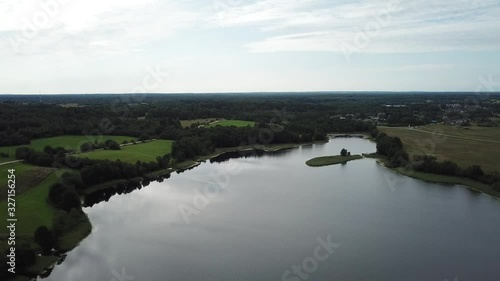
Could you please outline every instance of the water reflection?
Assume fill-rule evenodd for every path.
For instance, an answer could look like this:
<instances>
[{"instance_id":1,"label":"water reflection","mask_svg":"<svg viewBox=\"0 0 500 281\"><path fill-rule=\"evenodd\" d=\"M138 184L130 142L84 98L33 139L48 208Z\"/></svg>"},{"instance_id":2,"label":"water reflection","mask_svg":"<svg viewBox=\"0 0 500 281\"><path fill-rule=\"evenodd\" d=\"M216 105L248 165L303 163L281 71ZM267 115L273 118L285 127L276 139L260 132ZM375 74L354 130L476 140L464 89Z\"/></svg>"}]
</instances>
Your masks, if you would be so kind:
<instances>
[{"instance_id":1,"label":"water reflection","mask_svg":"<svg viewBox=\"0 0 500 281\"><path fill-rule=\"evenodd\" d=\"M308 274L308 280L382 281L389 280L453 280L456 276L461 280L498 280L498 238L500 234L500 225L495 223L500 215L500 202L482 194L478 195L462 187L430 184L393 173L370 159L353 160L347 164L314 168L306 166L304 162L313 157L338 154L343 147L355 154L374 152L376 146L366 139L334 139L328 144L290 150L283 154L266 154L201 163L197 168L172 176L163 182L151 182L147 188L137 189L133 192L125 186L120 196L110 196L113 191L102 196L109 202L85 208L93 226L92 234L68 255L64 263L57 265L47 281L117 280L112 270L119 272L123 269L137 280L159 281L170 280L197 280L220 281L251 280L282 280L283 274L294 265L302 267L303 261L312 256L318 240L331 235L332 241L342 245ZM224 178L228 185L213 196L205 196L204 187L215 181L212 175L227 171L236 165L240 172ZM184 222L179 206L192 206L195 211L189 223ZM389 178L396 184L391 186Z\"/></svg>"},{"instance_id":2,"label":"water reflection","mask_svg":"<svg viewBox=\"0 0 500 281\"><path fill-rule=\"evenodd\" d=\"M219 155L210 159L210 163L220 163L225 162L231 159L246 158L256 158L264 156L277 157L283 157L292 152L293 148L285 148L287 149L282 149L274 151L267 151L260 149L249 149L240 151L236 151L226 152Z\"/></svg>"},{"instance_id":3,"label":"water reflection","mask_svg":"<svg viewBox=\"0 0 500 281\"><path fill-rule=\"evenodd\" d=\"M104 202L108 202L110 198L116 195L121 195L130 193L136 190L139 190L144 187L147 187L152 181L161 183L162 182L170 177L170 174L163 174L163 175L152 177L146 177L142 179L133 179L123 183L118 183L102 189L93 192L89 194L84 197L84 207L91 207L99 203Z\"/></svg>"}]
</instances>

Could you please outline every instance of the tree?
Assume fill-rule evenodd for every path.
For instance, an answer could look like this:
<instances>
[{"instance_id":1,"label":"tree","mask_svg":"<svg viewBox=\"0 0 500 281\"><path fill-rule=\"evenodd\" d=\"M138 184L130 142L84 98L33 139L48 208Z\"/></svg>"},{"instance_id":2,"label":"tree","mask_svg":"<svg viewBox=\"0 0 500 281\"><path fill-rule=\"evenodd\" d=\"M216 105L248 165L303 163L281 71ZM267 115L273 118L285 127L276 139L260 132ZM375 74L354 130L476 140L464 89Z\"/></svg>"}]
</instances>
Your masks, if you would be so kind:
<instances>
[{"instance_id":1,"label":"tree","mask_svg":"<svg viewBox=\"0 0 500 281\"><path fill-rule=\"evenodd\" d=\"M19 147L21 148L17 148L15 153L16 159L24 160L27 161L34 152L34 150L27 147Z\"/></svg>"},{"instance_id":2,"label":"tree","mask_svg":"<svg viewBox=\"0 0 500 281\"><path fill-rule=\"evenodd\" d=\"M378 128L377 130L376 128L374 129L370 132L370 135L374 138L376 138L379 134Z\"/></svg>"},{"instance_id":3,"label":"tree","mask_svg":"<svg viewBox=\"0 0 500 281\"><path fill-rule=\"evenodd\" d=\"M479 180L484 174L483 170L482 169L479 165L473 165L464 170L464 175L470 178L475 180Z\"/></svg>"},{"instance_id":4,"label":"tree","mask_svg":"<svg viewBox=\"0 0 500 281\"><path fill-rule=\"evenodd\" d=\"M93 150L93 148L92 144L88 143L90 142L87 142L83 143L80 147L81 152L88 152Z\"/></svg>"},{"instance_id":5,"label":"tree","mask_svg":"<svg viewBox=\"0 0 500 281\"><path fill-rule=\"evenodd\" d=\"M138 139L138 141L143 141L151 139L150 135L146 134L141 134Z\"/></svg>"},{"instance_id":6,"label":"tree","mask_svg":"<svg viewBox=\"0 0 500 281\"><path fill-rule=\"evenodd\" d=\"M16 257L17 265L22 268L22 267L26 267L31 265L34 264L36 258L36 254L34 250L28 242L21 242L17 248L16 246Z\"/></svg>"},{"instance_id":7,"label":"tree","mask_svg":"<svg viewBox=\"0 0 500 281\"><path fill-rule=\"evenodd\" d=\"M113 140L107 140L105 143L105 144L107 148L107 149L114 150L121 150L121 148L119 144L117 142Z\"/></svg>"},{"instance_id":8,"label":"tree","mask_svg":"<svg viewBox=\"0 0 500 281\"><path fill-rule=\"evenodd\" d=\"M36 229L36 230L34 234L34 239L37 244L42 248L43 253L48 254L54 246L54 238L51 230L50 230L45 226L41 226Z\"/></svg>"},{"instance_id":9,"label":"tree","mask_svg":"<svg viewBox=\"0 0 500 281\"><path fill-rule=\"evenodd\" d=\"M340 153L342 157L343 155L344 157L347 156L348 152L345 148L343 148Z\"/></svg>"}]
</instances>

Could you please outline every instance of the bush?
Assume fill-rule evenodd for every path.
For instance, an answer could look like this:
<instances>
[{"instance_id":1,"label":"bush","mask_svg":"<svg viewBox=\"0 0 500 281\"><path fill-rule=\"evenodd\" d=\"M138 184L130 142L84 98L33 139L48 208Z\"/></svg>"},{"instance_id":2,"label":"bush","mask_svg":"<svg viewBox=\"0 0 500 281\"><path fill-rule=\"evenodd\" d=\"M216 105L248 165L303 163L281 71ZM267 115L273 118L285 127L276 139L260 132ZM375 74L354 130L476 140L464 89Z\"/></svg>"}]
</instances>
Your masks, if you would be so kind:
<instances>
[{"instance_id":1,"label":"bush","mask_svg":"<svg viewBox=\"0 0 500 281\"><path fill-rule=\"evenodd\" d=\"M34 234L34 241L41 247L42 251L46 254L50 252L50 251L54 246L54 238L51 230L50 230L45 226L41 226L36 229L36 230Z\"/></svg>"},{"instance_id":2,"label":"bush","mask_svg":"<svg viewBox=\"0 0 500 281\"><path fill-rule=\"evenodd\" d=\"M81 202L79 197L73 187L69 187L64 185L65 184L57 183L50 188L49 194L49 198L52 203L59 209L67 211L74 209L81 209Z\"/></svg>"},{"instance_id":3,"label":"bush","mask_svg":"<svg viewBox=\"0 0 500 281\"><path fill-rule=\"evenodd\" d=\"M34 150L27 147L21 147L16 149L16 154L15 152L16 159L28 161L29 160L29 156L33 154L34 152Z\"/></svg>"},{"instance_id":4,"label":"bush","mask_svg":"<svg viewBox=\"0 0 500 281\"><path fill-rule=\"evenodd\" d=\"M91 143L86 142L84 143L80 146L80 151L83 152L88 152L93 150L93 147Z\"/></svg>"},{"instance_id":5,"label":"bush","mask_svg":"<svg viewBox=\"0 0 500 281\"><path fill-rule=\"evenodd\" d=\"M106 148L110 150L121 150L121 147L120 146L116 141L112 140L107 140L105 143Z\"/></svg>"},{"instance_id":6,"label":"bush","mask_svg":"<svg viewBox=\"0 0 500 281\"><path fill-rule=\"evenodd\" d=\"M138 137L138 141L143 141L151 139L150 135L146 134L141 134L139 138Z\"/></svg>"},{"instance_id":7,"label":"bush","mask_svg":"<svg viewBox=\"0 0 500 281\"><path fill-rule=\"evenodd\" d=\"M18 245L16 249L16 259L17 263L16 264L17 266L22 268L27 267L33 264L34 264L36 258L36 254L34 250L30 244L26 242L23 242Z\"/></svg>"},{"instance_id":8,"label":"bush","mask_svg":"<svg viewBox=\"0 0 500 281\"><path fill-rule=\"evenodd\" d=\"M55 238L59 237L66 232L69 231L86 219L85 214L80 210L74 209L69 212L61 211L57 211L53 218L53 223L52 221L53 229L53 233Z\"/></svg>"}]
</instances>

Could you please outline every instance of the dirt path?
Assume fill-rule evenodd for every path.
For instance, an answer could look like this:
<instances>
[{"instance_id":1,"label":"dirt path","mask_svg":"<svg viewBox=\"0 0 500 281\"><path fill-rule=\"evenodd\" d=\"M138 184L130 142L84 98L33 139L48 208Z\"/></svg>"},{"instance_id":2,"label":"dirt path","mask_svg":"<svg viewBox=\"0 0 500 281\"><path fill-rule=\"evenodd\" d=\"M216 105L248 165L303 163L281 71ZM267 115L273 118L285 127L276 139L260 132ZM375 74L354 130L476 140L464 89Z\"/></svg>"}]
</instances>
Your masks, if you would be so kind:
<instances>
[{"instance_id":1,"label":"dirt path","mask_svg":"<svg viewBox=\"0 0 500 281\"><path fill-rule=\"evenodd\" d=\"M11 164L15 163L22 162L22 160L14 160L16 161L12 161L1 163L0 162L0 166L7 165L7 164Z\"/></svg>"}]
</instances>

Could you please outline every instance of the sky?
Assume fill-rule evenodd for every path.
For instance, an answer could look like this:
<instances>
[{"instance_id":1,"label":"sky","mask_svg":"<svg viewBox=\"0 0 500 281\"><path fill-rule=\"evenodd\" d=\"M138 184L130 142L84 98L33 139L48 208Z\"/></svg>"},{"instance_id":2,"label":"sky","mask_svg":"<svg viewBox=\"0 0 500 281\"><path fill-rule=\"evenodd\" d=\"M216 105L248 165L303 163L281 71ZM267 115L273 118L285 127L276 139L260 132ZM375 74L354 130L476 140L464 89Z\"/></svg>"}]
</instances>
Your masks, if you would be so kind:
<instances>
[{"instance_id":1,"label":"sky","mask_svg":"<svg viewBox=\"0 0 500 281\"><path fill-rule=\"evenodd\" d=\"M321 91L476 91L480 88L500 91L500 0L360 0L356 1L336 0L45 0L0 0L0 93L128 93L137 92L162 93Z\"/></svg>"}]
</instances>

